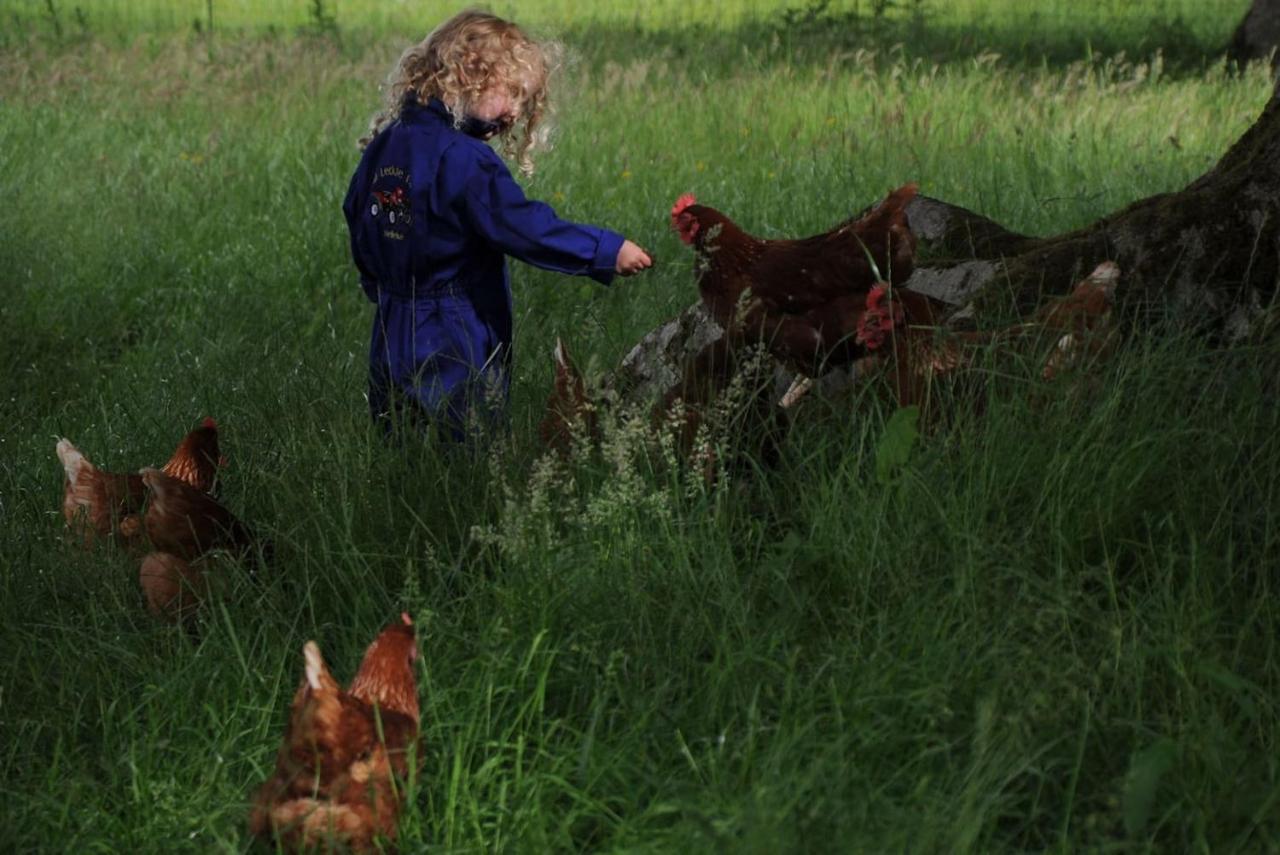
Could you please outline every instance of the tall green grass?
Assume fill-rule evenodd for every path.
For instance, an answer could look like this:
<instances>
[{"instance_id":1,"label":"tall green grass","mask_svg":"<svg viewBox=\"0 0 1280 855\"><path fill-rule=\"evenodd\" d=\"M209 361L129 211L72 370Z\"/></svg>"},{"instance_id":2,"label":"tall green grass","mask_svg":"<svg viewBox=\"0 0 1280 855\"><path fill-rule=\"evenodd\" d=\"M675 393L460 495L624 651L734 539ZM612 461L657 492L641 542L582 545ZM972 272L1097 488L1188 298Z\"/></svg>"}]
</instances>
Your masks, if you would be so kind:
<instances>
[{"instance_id":1,"label":"tall green grass","mask_svg":"<svg viewBox=\"0 0 1280 855\"><path fill-rule=\"evenodd\" d=\"M1063 230L1201 174L1252 121L1271 91L1265 71L1226 75L1210 50L1171 69L1153 51L1087 55L1080 25L1123 32L1137 13L1101 5L1090 22L1063 6L1042 10L1051 45L1076 47L1068 62L994 58L976 44L953 59L778 23L779 7L761 4L692 32L674 9L632 14L651 35L602 45L588 36L635 24L601 3L593 23L562 22L570 6L536 5L529 17L556 26L580 58L562 89L559 137L528 188L571 218L614 226L656 251L657 270L606 289L516 266L517 351L510 435L493 452L465 455L413 443L391 449L369 430L362 397L369 309L353 283L339 206L380 81L403 45L396 22L355 35L354 3L338 7L338 37L264 29L302 6L260 6L238 35L195 36L175 11L170 33L132 37L172 6L95 4L89 15L119 14L117 34L33 38L0 54L0 377L0 724L7 851L243 851L247 797L272 764L307 638L315 638L342 679L380 625L407 607L422 628L425 761L401 829L406 850L874 851L1155 850L1267 851L1279 836L1274 506L1279 482L1274 343L1211 351L1172 328L1139 336L1089 384L1046 389L1031 365L994 382L985 410L928 431L886 483L873 464L891 412L870 393L805 406L777 468L707 484L648 462L622 431L602 457L539 464L534 426L550 383L550 345L558 333L598 378L648 329L694 300L691 260L664 223L672 198L690 190L766 237L820 231L905 181L1032 234ZM279 567L257 584L232 574L191 638L154 622L142 607L135 560L109 551L84 553L63 541L55 437L68 435L96 462L118 470L163 460L182 431L206 414L224 425L227 505L276 539ZM1194 17L1206 46L1223 42L1232 22ZM38 5L4 8L30 24ZM239 6L215 4L228 29Z\"/></svg>"},{"instance_id":2,"label":"tall green grass","mask_svg":"<svg viewBox=\"0 0 1280 855\"><path fill-rule=\"evenodd\" d=\"M1161 48L1171 58L1190 60L1219 53L1249 5L1247 0L1094 0L1088 3L1029 4L1013 0L740 0L721 3L686 3L669 0L633 3L538 0L517 3L508 1L486 5L498 14L517 19L540 34L566 37L598 56L651 53L658 45L680 45L686 53L701 54L708 46L727 49L716 58L731 61L737 53L777 40L791 50L818 45L818 55L832 47L904 44L911 52L941 58L995 51L1030 62L1069 60L1088 50L1110 55L1122 51L1144 55ZM100 0L88 4L61 0L10 0L0 7L0 47L40 38L63 42L90 37L128 40L138 34L186 32L209 40L251 32L323 34L357 42L373 38L417 39L447 15L476 4L455 0L428 4L358 0Z\"/></svg>"},{"instance_id":3,"label":"tall green grass","mask_svg":"<svg viewBox=\"0 0 1280 855\"><path fill-rule=\"evenodd\" d=\"M1019 29L1033 35L1048 33L1059 35L1072 30L1116 28L1132 30L1175 27L1207 34L1237 24L1249 4L1244 0L1144 0L1134 3L1117 0L1096 0L1088 4L1054 4L1032 7L1014 0L960 0L946 4L930 0L737 0L716 4L698 4L661 0L640 4L547 0L519 3L509 1L483 4L496 13L537 24L570 27L597 25L672 30L696 26L724 29L775 16L802 25L820 24L828 20L922 18L947 24L972 23ZM9 0L4 11L12 22L48 28L96 27L102 29L182 29L198 25L204 29L243 28L308 26L328 17L339 27L413 31L475 4L452 0L426 7L403 0L384 2L363 0L100 0L91 4L44 0Z\"/></svg>"}]
</instances>

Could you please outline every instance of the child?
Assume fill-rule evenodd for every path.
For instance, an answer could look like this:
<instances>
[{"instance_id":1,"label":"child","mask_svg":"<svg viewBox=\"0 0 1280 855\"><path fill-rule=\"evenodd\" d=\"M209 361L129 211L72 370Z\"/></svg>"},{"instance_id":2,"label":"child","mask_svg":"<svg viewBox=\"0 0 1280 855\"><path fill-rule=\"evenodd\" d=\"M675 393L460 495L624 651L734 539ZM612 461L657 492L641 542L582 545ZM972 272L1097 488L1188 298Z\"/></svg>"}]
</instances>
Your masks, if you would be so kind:
<instances>
[{"instance_id":1,"label":"child","mask_svg":"<svg viewBox=\"0 0 1280 855\"><path fill-rule=\"evenodd\" d=\"M505 404L511 359L512 307L505 255L540 267L609 283L615 274L630 275L650 267L653 261L638 245L607 229L563 221L546 204L527 199L502 160L484 141L497 136L525 174L532 173L531 151L538 140L546 106L551 50L528 39L515 24L482 12L468 11L451 18L403 54L390 80L387 107L375 117L343 206L350 232L352 252L366 296L376 304L370 352L369 402L374 419L388 428L395 413L436 422L458 439L485 397Z\"/></svg>"}]
</instances>

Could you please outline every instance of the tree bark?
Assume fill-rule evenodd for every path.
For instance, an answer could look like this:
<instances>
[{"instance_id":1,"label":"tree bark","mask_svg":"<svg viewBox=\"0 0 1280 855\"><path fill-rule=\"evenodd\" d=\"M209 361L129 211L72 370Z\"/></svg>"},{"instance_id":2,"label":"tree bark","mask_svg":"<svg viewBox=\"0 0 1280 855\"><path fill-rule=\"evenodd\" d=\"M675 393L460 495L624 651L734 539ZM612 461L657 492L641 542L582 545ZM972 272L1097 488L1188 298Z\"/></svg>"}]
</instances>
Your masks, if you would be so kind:
<instances>
[{"instance_id":1,"label":"tree bark","mask_svg":"<svg viewBox=\"0 0 1280 855\"><path fill-rule=\"evenodd\" d=\"M907 286L955 306L947 322L956 327L970 326L985 316L1026 316L1047 297L1065 294L1102 261L1113 261L1120 267L1119 306L1137 326L1170 313L1219 340L1231 342L1250 334L1275 299L1280 260L1280 101L1274 94L1259 118L1210 171L1179 191L1144 198L1079 230L1045 238L1017 234L972 211L930 197L919 197L907 207L908 221L919 239L922 253ZM651 398L663 395L680 379L684 363L723 332L698 303L644 337L608 382L625 398ZM825 375L823 385L843 386L856 380L847 370ZM778 368L777 387L785 389L791 375Z\"/></svg>"},{"instance_id":2,"label":"tree bark","mask_svg":"<svg viewBox=\"0 0 1280 855\"><path fill-rule=\"evenodd\" d=\"M1227 53L1228 59L1242 65L1250 61L1272 57L1273 66L1277 63L1272 53L1280 44L1280 0L1254 0L1235 31L1229 44Z\"/></svg>"},{"instance_id":3,"label":"tree bark","mask_svg":"<svg viewBox=\"0 0 1280 855\"><path fill-rule=\"evenodd\" d=\"M1203 329L1234 340L1248 333L1255 319L1275 300L1280 244L1280 101L1274 95L1255 124L1228 150L1215 167L1182 190L1144 198L1080 230L1045 238L1030 238L1010 233L974 213L930 199L921 200L920 212L908 207L908 217L925 244L942 250L944 257L922 262L907 285L957 305L973 301L979 315L994 304L1007 303L1024 315L1048 295L1062 294L1102 260L1117 262L1122 274L1121 302L1136 315L1149 316L1152 310L1171 310ZM970 252L960 252L967 241Z\"/></svg>"}]
</instances>

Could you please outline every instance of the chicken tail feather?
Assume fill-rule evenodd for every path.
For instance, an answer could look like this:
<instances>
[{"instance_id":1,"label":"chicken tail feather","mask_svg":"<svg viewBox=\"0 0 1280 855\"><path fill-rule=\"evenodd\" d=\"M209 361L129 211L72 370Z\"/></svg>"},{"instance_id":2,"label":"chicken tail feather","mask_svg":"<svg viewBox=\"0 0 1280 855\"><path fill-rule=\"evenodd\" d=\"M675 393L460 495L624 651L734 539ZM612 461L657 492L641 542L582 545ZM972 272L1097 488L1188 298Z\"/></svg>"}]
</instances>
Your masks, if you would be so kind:
<instances>
[{"instance_id":1,"label":"chicken tail feather","mask_svg":"<svg viewBox=\"0 0 1280 855\"><path fill-rule=\"evenodd\" d=\"M892 211L898 211L904 209L918 194L919 187L917 182L909 182L891 192L881 204Z\"/></svg>"},{"instance_id":2,"label":"chicken tail feather","mask_svg":"<svg viewBox=\"0 0 1280 855\"><path fill-rule=\"evenodd\" d=\"M570 399L572 403L578 403L585 395L582 376L569 353L562 339L557 336L554 354L556 388L560 395Z\"/></svg>"},{"instance_id":3,"label":"chicken tail feather","mask_svg":"<svg viewBox=\"0 0 1280 855\"><path fill-rule=\"evenodd\" d=\"M339 735L343 719L342 690L330 672L317 644L309 640L304 646L305 669L303 682L295 695L291 712L292 725L301 743L324 747L322 752L332 752L341 742Z\"/></svg>"},{"instance_id":4,"label":"chicken tail feather","mask_svg":"<svg viewBox=\"0 0 1280 855\"><path fill-rule=\"evenodd\" d=\"M911 182L892 191L876 205L862 216L857 224L865 231L870 232L897 226L901 227L906 225L905 214L906 207L918 194L918 183Z\"/></svg>"},{"instance_id":5,"label":"chicken tail feather","mask_svg":"<svg viewBox=\"0 0 1280 855\"><path fill-rule=\"evenodd\" d=\"M56 446L56 452L63 466L68 481L73 484L77 481L81 471L87 468L89 472L94 470L93 464L67 439L61 437Z\"/></svg>"},{"instance_id":6,"label":"chicken tail feather","mask_svg":"<svg viewBox=\"0 0 1280 855\"><path fill-rule=\"evenodd\" d=\"M161 471L153 467L145 467L138 471L145 485L152 493L155 499L162 501L169 496L169 488L164 478L158 477Z\"/></svg>"},{"instance_id":7,"label":"chicken tail feather","mask_svg":"<svg viewBox=\"0 0 1280 855\"><path fill-rule=\"evenodd\" d=\"M318 646L314 641L308 641L304 646L305 672L308 684L313 691L330 690L338 691L338 686L328 669Z\"/></svg>"}]
</instances>

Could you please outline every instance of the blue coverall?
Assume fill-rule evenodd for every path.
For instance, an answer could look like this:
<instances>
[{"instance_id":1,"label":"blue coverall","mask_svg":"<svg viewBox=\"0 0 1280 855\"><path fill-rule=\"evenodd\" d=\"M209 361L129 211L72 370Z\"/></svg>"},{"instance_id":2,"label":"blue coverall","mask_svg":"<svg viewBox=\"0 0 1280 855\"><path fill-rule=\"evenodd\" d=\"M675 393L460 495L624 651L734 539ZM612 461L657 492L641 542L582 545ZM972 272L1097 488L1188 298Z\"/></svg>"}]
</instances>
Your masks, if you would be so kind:
<instances>
[{"instance_id":1,"label":"blue coverall","mask_svg":"<svg viewBox=\"0 0 1280 855\"><path fill-rule=\"evenodd\" d=\"M374 420L389 426L391 411L403 408L460 436L468 416L490 396L505 405L509 381L513 313L506 254L550 271L589 276L607 285L612 279L623 236L606 229L564 221L546 204L528 199L500 157L485 143L454 128L452 114L434 97L424 106L410 95L399 117L367 145L342 206L350 230L352 254L365 294L376 306L370 348L369 401Z\"/></svg>"}]
</instances>

